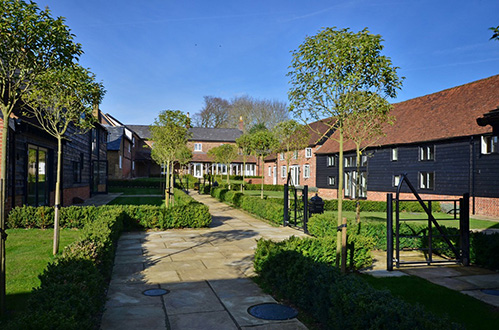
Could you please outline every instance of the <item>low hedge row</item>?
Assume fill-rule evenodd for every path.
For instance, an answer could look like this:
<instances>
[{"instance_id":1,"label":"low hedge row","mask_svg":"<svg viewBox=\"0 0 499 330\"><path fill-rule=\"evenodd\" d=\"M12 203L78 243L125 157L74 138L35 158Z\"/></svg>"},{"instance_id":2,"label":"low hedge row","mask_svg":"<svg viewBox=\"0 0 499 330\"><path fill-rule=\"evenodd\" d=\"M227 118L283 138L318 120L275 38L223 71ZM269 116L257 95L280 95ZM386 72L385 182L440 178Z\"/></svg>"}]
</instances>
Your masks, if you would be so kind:
<instances>
[{"instance_id":1,"label":"low hedge row","mask_svg":"<svg viewBox=\"0 0 499 330\"><path fill-rule=\"evenodd\" d=\"M393 296L387 291L379 291L372 288L360 278L354 275L342 275L336 268L331 266L329 260L323 260L314 255L308 255L309 249L303 249L294 243L275 243L270 241L260 240L257 245L255 256L254 265L260 281L278 295L307 312L324 328L331 329L454 329L460 326L452 323L448 319L436 316L428 312L418 305L411 305Z\"/></svg>"},{"instance_id":2,"label":"low hedge row","mask_svg":"<svg viewBox=\"0 0 499 330\"><path fill-rule=\"evenodd\" d=\"M227 202L235 206L243 209L262 218L277 224L281 224L283 220L284 208L282 204L279 204L266 199L262 199L258 197L251 196L247 196L240 192L226 189L227 188L214 188L210 190L212 196L223 202Z\"/></svg>"},{"instance_id":3,"label":"low hedge row","mask_svg":"<svg viewBox=\"0 0 499 330\"><path fill-rule=\"evenodd\" d=\"M108 182L108 186L111 187L126 187L130 188L139 187L156 188L160 188L161 186L161 181L159 180L148 180L135 179L133 180L109 180Z\"/></svg>"},{"instance_id":4,"label":"low hedge row","mask_svg":"<svg viewBox=\"0 0 499 330\"><path fill-rule=\"evenodd\" d=\"M123 211L125 215L124 222L127 228L165 229L190 227L194 228L207 227L211 222L211 216L209 212L209 208L203 204L198 202L182 191L176 189L174 193L176 204L172 207L167 209L163 206L141 205L123 205L105 206L105 208L116 209ZM7 220L7 224L8 228L44 228L53 227L54 215L54 207L41 207L23 206L14 208L10 213ZM98 208L91 206L71 206L61 208L60 223L60 228L82 228L94 220L98 212Z\"/></svg>"},{"instance_id":5,"label":"low hedge row","mask_svg":"<svg viewBox=\"0 0 499 330\"><path fill-rule=\"evenodd\" d=\"M57 257L54 262L50 263L40 276L41 284L39 288L34 289L29 299L27 311L5 326L10 329L90 329L99 327L100 316L104 308L107 284L111 274L116 242L122 230L125 215L121 209L112 207L102 207L97 210L94 217L83 228L81 238L65 248L61 256Z\"/></svg>"},{"instance_id":6,"label":"low hedge row","mask_svg":"<svg viewBox=\"0 0 499 330\"><path fill-rule=\"evenodd\" d=\"M499 270L499 233L491 234L487 234L479 232L470 232L470 259L471 263L494 270ZM374 242L374 249L387 250L387 232L386 223L380 222L364 222L359 225L352 221L348 223L347 231L349 235L356 234L363 236L372 238ZM400 248L428 248L428 228L426 225L414 224L409 224L402 222L400 229L400 235L421 235L423 238L411 237L400 237ZM309 220L308 225L308 229L310 234L316 237L336 236L337 220L336 215L330 213L313 215ZM452 251L447 245L435 228L433 228L433 248L436 253L450 256L454 256ZM457 228L441 226L442 230L447 234L451 242L457 247L459 243L459 231Z\"/></svg>"}]
</instances>

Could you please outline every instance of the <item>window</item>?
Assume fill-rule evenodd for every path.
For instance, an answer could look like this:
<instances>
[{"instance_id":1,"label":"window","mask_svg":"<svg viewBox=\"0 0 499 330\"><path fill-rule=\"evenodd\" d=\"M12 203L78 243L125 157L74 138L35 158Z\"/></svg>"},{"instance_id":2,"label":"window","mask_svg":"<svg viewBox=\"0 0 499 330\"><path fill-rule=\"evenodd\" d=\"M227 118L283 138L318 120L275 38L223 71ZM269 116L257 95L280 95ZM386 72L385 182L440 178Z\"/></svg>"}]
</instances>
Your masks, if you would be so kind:
<instances>
[{"instance_id":1,"label":"window","mask_svg":"<svg viewBox=\"0 0 499 330\"><path fill-rule=\"evenodd\" d=\"M84 154L82 153L80 153L80 159L77 161L72 161L73 175L73 183L81 183L82 179L82 172L84 161Z\"/></svg>"},{"instance_id":2,"label":"window","mask_svg":"<svg viewBox=\"0 0 499 330\"><path fill-rule=\"evenodd\" d=\"M328 176L327 181L328 185L331 186L335 186L335 177L333 176Z\"/></svg>"},{"instance_id":3,"label":"window","mask_svg":"<svg viewBox=\"0 0 499 330\"><path fill-rule=\"evenodd\" d=\"M392 180L393 186L394 187L398 187L398 186L400 182L400 175L394 175Z\"/></svg>"},{"instance_id":4,"label":"window","mask_svg":"<svg viewBox=\"0 0 499 330\"><path fill-rule=\"evenodd\" d=\"M434 189L434 172L420 172L419 175L419 188L422 189L430 190Z\"/></svg>"},{"instance_id":5,"label":"window","mask_svg":"<svg viewBox=\"0 0 499 330\"><path fill-rule=\"evenodd\" d=\"M293 159L298 159L298 152L296 149L293 153Z\"/></svg>"},{"instance_id":6,"label":"window","mask_svg":"<svg viewBox=\"0 0 499 330\"><path fill-rule=\"evenodd\" d=\"M128 152L131 153L131 145L129 141L128 144Z\"/></svg>"},{"instance_id":7,"label":"window","mask_svg":"<svg viewBox=\"0 0 499 330\"><path fill-rule=\"evenodd\" d=\"M498 136L482 136L481 139L481 154L483 154L498 153L499 151Z\"/></svg>"},{"instance_id":8,"label":"window","mask_svg":"<svg viewBox=\"0 0 499 330\"><path fill-rule=\"evenodd\" d=\"M286 166L281 166L281 178L286 178L286 173L287 175L286 170Z\"/></svg>"},{"instance_id":9,"label":"window","mask_svg":"<svg viewBox=\"0 0 499 330\"><path fill-rule=\"evenodd\" d=\"M49 179L50 170L48 167L50 163L48 150L37 146L29 145L28 150L28 163L26 204L34 206L48 205L49 199Z\"/></svg>"},{"instance_id":10,"label":"window","mask_svg":"<svg viewBox=\"0 0 499 330\"><path fill-rule=\"evenodd\" d=\"M122 157L123 156L119 155L119 167L121 170L122 166Z\"/></svg>"},{"instance_id":11,"label":"window","mask_svg":"<svg viewBox=\"0 0 499 330\"><path fill-rule=\"evenodd\" d=\"M392 148L391 151L391 161L398 161L398 148Z\"/></svg>"},{"instance_id":12,"label":"window","mask_svg":"<svg viewBox=\"0 0 499 330\"><path fill-rule=\"evenodd\" d=\"M344 158L345 160L345 167L356 167L357 165L357 160L356 156L349 156ZM360 161L360 166L363 167L367 165L367 157L366 155L362 155Z\"/></svg>"},{"instance_id":13,"label":"window","mask_svg":"<svg viewBox=\"0 0 499 330\"><path fill-rule=\"evenodd\" d=\"M268 168L268 176L271 177L272 175L272 168L270 165Z\"/></svg>"},{"instance_id":14,"label":"window","mask_svg":"<svg viewBox=\"0 0 499 330\"><path fill-rule=\"evenodd\" d=\"M194 146L194 151L202 151L202 143L195 143Z\"/></svg>"},{"instance_id":15,"label":"window","mask_svg":"<svg viewBox=\"0 0 499 330\"><path fill-rule=\"evenodd\" d=\"M334 155L331 155L327 156L327 165L328 167L332 167L335 166L335 157Z\"/></svg>"},{"instance_id":16,"label":"window","mask_svg":"<svg viewBox=\"0 0 499 330\"><path fill-rule=\"evenodd\" d=\"M135 161L132 161L132 170L135 170Z\"/></svg>"},{"instance_id":17,"label":"window","mask_svg":"<svg viewBox=\"0 0 499 330\"><path fill-rule=\"evenodd\" d=\"M419 148L420 152L420 161L429 161L434 160L434 147L433 145L431 146L424 146Z\"/></svg>"},{"instance_id":18,"label":"window","mask_svg":"<svg viewBox=\"0 0 499 330\"><path fill-rule=\"evenodd\" d=\"M304 178L310 178L310 165L304 165L304 169L303 174Z\"/></svg>"},{"instance_id":19,"label":"window","mask_svg":"<svg viewBox=\"0 0 499 330\"><path fill-rule=\"evenodd\" d=\"M309 147L305 149L305 157L307 158L311 158L312 156L312 148Z\"/></svg>"},{"instance_id":20,"label":"window","mask_svg":"<svg viewBox=\"0 0 499 330\"><path fill-rule=\"evenodd\" d=\"M360 172L360 177L357 171L352 171L350 172L345 172L345 189L344 193L345 197L356 198L358 192L358 197L362 198L366 198L367 187L366 172ZM359 183L359 192L356 188Z\"/></svg>"},{"instance_id":21,"label":"window","mask_svg":"<svg viewBox=\"0 0 499 330\"><path fill-rule=\"evenodd\" d=\"M280 153L280 160L284 160L285 159L284 154L285 153Z\"/></svg>"}]
</instances>

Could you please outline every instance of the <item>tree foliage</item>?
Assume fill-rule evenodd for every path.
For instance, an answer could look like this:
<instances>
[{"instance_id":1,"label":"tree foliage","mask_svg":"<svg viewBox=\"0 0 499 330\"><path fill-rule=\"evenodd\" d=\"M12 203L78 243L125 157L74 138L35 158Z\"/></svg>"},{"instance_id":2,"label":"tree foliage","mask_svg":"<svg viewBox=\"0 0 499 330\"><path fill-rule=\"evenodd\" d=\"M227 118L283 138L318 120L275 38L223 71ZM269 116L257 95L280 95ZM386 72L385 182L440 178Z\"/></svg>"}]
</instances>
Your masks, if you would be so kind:
<instances>
[{"instance_id":1,"label":"tree foliage","mask_svg":"<svg viewBox=\"0 0 499 330\"><path fill-rule=\"evenodd\" d=\"M491 27L490 30L493 31L493 34L490 39L493 40L493 39L498 40L499 40L499 26L495 27Z\"/></svg>"},{"instance_id":2,"label":"tree foliage","mask_svg":"<svg viewBox=\"0 0 499 330\"><path fill-rule=\"evenodd\" d=\"M173 163L178 159L179 153L186 146L189 135L188 127L190 126L190 119L179 110L166 110L160 112L150 129L151 133L151 137L154 142L152 146L151 155L154 161L163 166L166 170L166 195L165 203L168 208L173 197L171 192L173 179Z\"/></svg>"},{"instance_id":3,"label":"tree foliage","mask_svg":"<svg viewBox=\"0 0 499 330\"><path fill-rule=\"evenodd\" d=\"M34 2L27 3L23 0L0 0L0 110L4 120L8 121L15 105L19 103L23 94L34 88L33 84L39 75L49 69L58 67L71 65L82 53L81 45L73 41L74 37L65 23L63 18L53 18L48 8L41 11ZM0 244L0 313L5 309L4 299L5 295L5 241L3 235ZM0 181L6 183L7 143L9 125L5 122L2 131L0 170ZM0 204L0 230L5 230L5 200L1 199ZM0 196L5 196L5 183L1 189Z\"/></svg>"},{"instance_id":4,"label":"tree foliage","mask_svg":"<svg viewBox=\"0 0 499 330\"><path fill-rule=\"evenodd\" d=\"M53 255L57 254L59 250L59 211L61 200L61 177L63 164L62 157L62 140L66 138L70 126L74 128L72 134L84 133L91 129L96 119L93 115L93 107L100 103L105 92L102 84L95 81L95 77L91 72L76 64L69 66L49 69L34 78L33 89L23 95L23 100L25 104L25 115L35 117L43 129L57 140L58 144L57 159L57 168L55 198L54 229L54 238Z\"/></svg>"},{"instance_id":5,"label":"tree foliage","mask_svg":"<svg viewBox=\"0 0 499 330\"><path fill-rule=\"evenodd\" d=\"M307 147L309 142L309 131L305 125L299 124L296 120L291 119L291 120L281 122L276 125L273 130L275 136L278 142L278 145L275 152L280 152L284 154L284 158L286 162L286 168L289 169L291 159L294 155L295 151L298 151Z\"/></svg>"},{"instance_id":6,"label":"tree foliage","mask_svg":"<svg viewBox=\"0 0 499 330\"><path fill-rule=\"evenodd\" d=\"M227 170L227 183L230 190L229 171L230 164L238 157L238 149L236 145L230 144L223 144L219 146L214 148L213 148L208 151L208 155L215 161L213 162L224 164Z\"/></svg>"},{"instance_id":7,"label":"tree foliage","mask_svg":"<svg viewBox=\"0 0 499 330\"><path fill-rule=\"evenodd\" d=\"M266 130L259 130L252 134L251 135L251 149L258 158L259 156L262 179L261 184L261 197L263 200L263 192L264 170L263 172L264 157L268 155L273 152L277 148L278 142L275 136L272 131Z\"/></svg>"},{"instance_id":8,"label":"tree foliage","mask_svg":"<svg viewBox=\"0 0 499 330\"><path fill-rule=\"evenodd\" d=\"M338 226L342 221L343 177L343 131L346 118L353 112L352 105L356 100L359 92L368 92L372 95L384 97L395 97L397 90L402 86L402 79L398 77L397 72L398 68L392 65L391 59L381 54L383 48L381 36L372 34L366 29L355 33L347 29L325 28L317 34L306 39L292 55L291 71L289 73L291 87L288 94L290 101L290 110L296 117L317 120L332 117L331 128L337 130L339 150L338 205ZM341 244L341 233L338 232L337 260L340 260Z\"/></svg>"}]
</instances>

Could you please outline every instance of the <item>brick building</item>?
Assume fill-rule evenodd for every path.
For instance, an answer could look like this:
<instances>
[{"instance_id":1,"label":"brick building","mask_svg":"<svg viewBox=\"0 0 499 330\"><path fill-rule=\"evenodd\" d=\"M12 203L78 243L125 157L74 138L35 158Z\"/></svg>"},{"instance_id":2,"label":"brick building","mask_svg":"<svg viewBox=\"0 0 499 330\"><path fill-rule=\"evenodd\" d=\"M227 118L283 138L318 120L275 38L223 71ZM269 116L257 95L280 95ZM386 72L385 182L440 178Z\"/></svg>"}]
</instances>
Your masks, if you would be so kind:
<instances>
[{"instance_id":1,"label":"brick building","mask_svg":"<svg viewBox=\"0 0 499 330\"><path fill-rule=\"evenodd\" d=\"M307 128L309 138L307 147L301 150L292 151L288 154L281 152L270 155L265 158L264 171L265 171L264 184L282 185L287 182L288 172L290 176L290 183L296 185L307 185L313 187L316 185L315 177L317 160L316 159L316 153L321 147L331 133L331 125L322 120L309 124Z\"/></svg>"},{"instance_id":2,"label":"brick building","mask_svg":"<svg viewBox=\"0 0 499 330\"><path fill-rule=\"evenodd\" d=\"M499 217L499 156L498 131L493 131L493 125L499 103L499 74L485 79L395 104L391 112L395 119L395 124L385 128L386 135L379 140L377 146L367 148L363 154L361 167L359 173L355 165L355 147L351 141L344 144L345 186L343 193L345 198L355 198L357 177L360 177L360 198L371 200L386 200L386 194L395 192L402 172L406 174L423 198L442 199L455 199L465 193L470 193L470 210L474 214ZM336 198L338 193L338 143L331 138L316 152L317 164L315 179L320 195L327 198ZM402 194L408 197L409 190L405 189ZM477 123L478 118L484 118L480 122L482 126Z\"/></svg>"}]
</instances>

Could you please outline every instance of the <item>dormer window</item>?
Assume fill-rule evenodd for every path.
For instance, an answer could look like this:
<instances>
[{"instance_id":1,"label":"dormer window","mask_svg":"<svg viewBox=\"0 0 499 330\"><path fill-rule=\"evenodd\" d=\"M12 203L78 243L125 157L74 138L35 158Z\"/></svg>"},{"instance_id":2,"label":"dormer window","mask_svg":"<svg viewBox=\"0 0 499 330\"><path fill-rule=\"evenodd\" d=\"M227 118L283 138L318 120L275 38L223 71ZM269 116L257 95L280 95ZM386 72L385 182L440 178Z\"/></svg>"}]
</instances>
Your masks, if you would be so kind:
<instances>
[{"instance_id":1,"label":"dormer window","mask_svg":"<svg viewBox=\"0 0 499 330\"><path fill-rule=\"evenodd\" d=\"M307 158L311 158L312 156L312 148L309 147L305 149L305 157Z\"/></svg>"}]
</instances>

